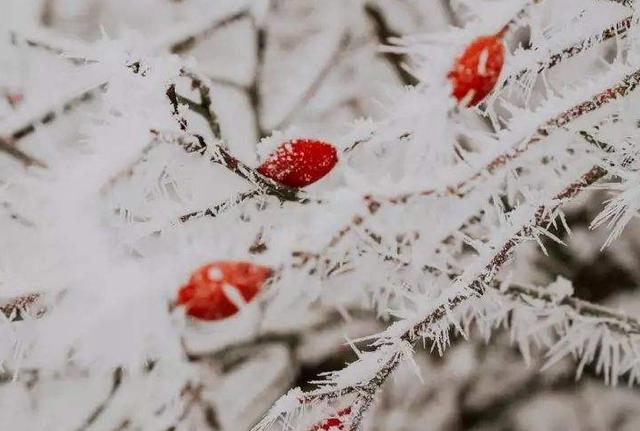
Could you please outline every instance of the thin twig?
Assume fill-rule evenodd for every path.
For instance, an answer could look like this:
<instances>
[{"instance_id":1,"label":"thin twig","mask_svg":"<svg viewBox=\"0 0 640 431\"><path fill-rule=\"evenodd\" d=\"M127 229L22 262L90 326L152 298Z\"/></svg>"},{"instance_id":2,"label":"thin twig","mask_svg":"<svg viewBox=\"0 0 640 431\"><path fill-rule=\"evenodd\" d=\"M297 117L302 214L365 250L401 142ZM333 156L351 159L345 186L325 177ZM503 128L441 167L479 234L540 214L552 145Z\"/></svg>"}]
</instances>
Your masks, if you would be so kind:
<instances>
[{"instance_id":1,"label":"thin twig","mask_svg":"<svg viewBox=\"0 0 640 431\"><path fill-rule=\"evenodd\" d=\"M0 137L0 152L4 152L6 154L22 163L25 167L32 166L37 166L43 168L47 168L46 164L35 157L21 150L14 145L10 144L11 141L4 139Z\"/></svg>"},{"instance_id":2,"label":"thin twig","mask_svg":"<svg viewBox=\"0 0 640 431\"><path fill-rule=\"evenodd\" d=\"M262 90L261 88L263 76L263 71L267 45L267 32L263 25L257 25L254 21L256 54L256 61L253 78L251 84L245 89L252 108L254 117L254 125L258 141L269 134L264 128L262 122Z\"/></svg>"},{"instance_id":3,"label":"thin twig","mask_svg":"<svg viewBox=\"0 0 640 431\"><path fill-rule=\"evenodd\" d=\"M114 370L112 378L112 385L109 393L106 398L91 414L79 428L77 428L77 431L83 431L89 429L95 422L104 412L113 399L115 395L120 387L122 383L124 375L124 371L120 366Z\"/></svg>"},{"instance_id":4,"label":"thin twig","mask_svg":"<svg viewBox=\"0 0 640 431\"><path fill-rule=\"evenodd\" d=\"M25 163L47 168L47 164L23 152L16 147L17 143L22 139L35 132L38 124L46 125L54 121L59 114L69 112L79 105L93 99L95 95L106 88L106 84L102 83L80 92L65 100L53 102L49 107L39 109L34 113L30 115L23 115L19 117L19 112L17 112L15 117L0 124L0 152L5 152L15 158Z\"/></svg>"},{"instance_id":5,"label":"thin twig","mask_svg":"<svg viewBox=\"0 0 640 431\"><path fill-rule=\"evenodd\" d=\"M214 33L232 23L240 20L249 16L247 11L245 10L215 21L194 33L188 35L170 43L168 49L172 54L184 54L192 49L200 42L211 36Z\"/></svg>"},{"instance_id":6,"label":"thin twig","mask_svg":"<svg viewBox=\"0 0 640 431\"><path fill-rule=\"evenodd\" d=\"M197 103L185 97L178 95L178 102L187 104L191 110L200 115L205 119L214 138L222 141L222 133L218 118L215 112L212 108L211 91L210 87L206 85L203 79L196 73L183 68L181 72L182 76L188 77L191 81L191 87L199 92L200 98L200 103Z\"/></svg>"},{"instance_id":7,"label":"thin twig","mask_svg":"<svg viewBox=\"0 0 640 431\"><path fill-rule=\"evenodd\" d=\"M235 196L215 205L212 206L204 210L195 211L184 215L179 218L180 222L184 223L188 221L204 217L209 217L214 218L226 211L237 206L243 202L251 199L257 196L265 194L264 190L255 189L245 192L239 193Z\"/></svg>"},{"instance_id":8,"label":"thin twig","mask_svg":"<svg viewBox=\"0 0 640 431\"><path fill-rule=\"evenodd\" d=\"M318 91L333 69L334 69L340 58L348 47L351 38L349 34L345 33L338 43L332 54L318 73L315 78L293 106L283 118L273 129L281 129L290 124L292 120Z\"/></svg>"},{"instance_id":9,"label":"thin twig","mask_svg":"<svg viewBox=\"0 0 640 431\"><path fill-rule=\"evenodd\" d=\"M391 39L398 38L400 35L392 30L380 8L370 3L365 3L364 10L366 15L374 25L375 33L379 43L383 45L387 44ZM400 81L405 85L417 85L419 81L415 76L408 72L404 66L405 57L401 54L390 52L384 52L382 55L393 68Z\"/></svg>"}]
</instances>

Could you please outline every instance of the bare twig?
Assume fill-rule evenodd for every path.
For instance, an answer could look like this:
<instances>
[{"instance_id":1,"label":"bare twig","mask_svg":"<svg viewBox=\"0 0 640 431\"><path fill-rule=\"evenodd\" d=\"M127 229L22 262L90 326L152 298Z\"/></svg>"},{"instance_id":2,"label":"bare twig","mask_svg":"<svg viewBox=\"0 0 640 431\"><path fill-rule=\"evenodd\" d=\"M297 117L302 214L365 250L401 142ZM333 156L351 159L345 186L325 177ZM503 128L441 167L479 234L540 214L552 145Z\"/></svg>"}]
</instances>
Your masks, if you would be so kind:
<instances>
[{"instance_id":1,"label":"bare twig","mask_svg":"<svg viewBox=\"0 0 640 431\"><path fill-rule=\"evenodd\" d=\"M19 150L16 146L19 141L34 132L38 124L47 125L56 119L59 114L69 112L79 105L93 99L97 93L106 88L106 84L103 83L75 94L68 99L54 102L50 106L25 114L16 113L14 117L0 124L0 152L6 152L26 164L31 164L42 167L46 167L45 163Z\"/></svg>"},{"instance_id":2,"label":"bare twig","mask_svg":"<svg viewBox=\"0 0 640 431\"><path fill-rule=\"evenodd\" d=\"M19 34L16 32L10 32L12 44L17 45L20 40L30 47L37 48L59 57L72 64L78 66L89 64L96 63L96 60L84 57L79 57L68 54L75 48L87 48L83 43L61 37L51 31L43 29L31 29L31 31L25 34Z\"/></svg>"},{"instance_id":3,"label":"bare twig","mask_svg":"<svg viewBox=\"0 0 640 431\"><path fill-rule=\"evenodd\" d=\"M250 85L245 89L252 108L254 117L254 125L258 141L269 134L264 128L262 122L262 91L261 89L264 64L267 45L267 32L264 26L254 24L256 53L256 61L253 79Z\"/></svg>"},{"instance_id":4,"label":"bare twig","mask_svg":"<svg viewBox=\"0 0 640 431\"><path fill-rule=\"evenodd\" d=\"M248 11L241 11L219 20L215 21L201 29L198 29L195 33L189 34L170 43L168 48L171 53L178 54L184 54L192 49L200 42L211 36L212 34L230 24L236 22L249 16Z\"/></svg>"},{"instance_id":5,"label":"bare twig","mask_svg":"<svg viewBox=\"0 0 640 431\"><path fill-rule=\"evenodd\" d=\"M46 168L48 166L46 164L35 157L19 149L14 145L9 144L12 142L5 139L0 138L0 151L5 153L11 157L19 161L27 167L32 165L37 166L42 168Z\"/></svg>"},{"instance_id":6,"label":"bare twig","mask_svg":"<svg viewBox=\"0 0 640 431\"><path fill-rule=\"evenodd\" d=\"M376 36L380 44L387 44L391 39L398 38L400 35L391 29L382 11L376 6L370 3L366 3L364 7L364 11L374 26ZM382 55L393 68L399 79L405 85L415 85L419 83L418 79L408 72L403 65L405 59L402 54L391 52L384 52Z\"/></svg>"},{"instance_id":7,"label":"bare twig","mask_svg":"<svg viewBox=\"0 0 640 431\"><path fill-rule=\"evenodd\" d=\"M240 193L235 196L215 205L212 206L204 210L195 211L184 215L179 218L180 222L184 223L188 221L204 217L210 217L215 218L220 214L242 203L243 202L265 193L263 190L257 189Z\"/></svg>"},{"instance_id":8,"label":"bare twig","mask_svg":"<svg viewBox=\"0 0 640 431\"><path fill-rule=\"evenodd\" d=\"M212 108L211 91L210 87L206 85L203 79L199 77L196 73L183 69L181 72L183 76L188 77L191 81L191 87L199 92L200 98L200 103L197 103L185 97L177 95L179 103L186 103L189 107L189 109L200 115L205 119L214 138L221 140L222 136L221 128L216 113Z\"/></svg>"},{"instance_id":9,"label":"bare twig","mask_svg":"<svg viewBox=\"0 0 640 431\"><path fill-rule=\"evenodd\" d=\"M345 34L338 43L332 54L306 90L289 111L277 125L272 128L277 129L281 129L290 124L293 118L309 101L318 91L331 72L335 67L340 58L349 45L350 37L348 33Z\"/></svg>"},{"instance_id":10,"label":"bare twig","mask_svg":"<svg viewBox=\"0 0 640 431\"><path fill-rule=\"evenodd\" d=\"M77 431L83 431L89 429L104 412L114 397L121 385L123 380L124 374L124 370L119 367L114 370L112 378L112 385L108 395L102 403L96 407L96 408L79 428L77 428Z\"/></svg>"}]
</instances>

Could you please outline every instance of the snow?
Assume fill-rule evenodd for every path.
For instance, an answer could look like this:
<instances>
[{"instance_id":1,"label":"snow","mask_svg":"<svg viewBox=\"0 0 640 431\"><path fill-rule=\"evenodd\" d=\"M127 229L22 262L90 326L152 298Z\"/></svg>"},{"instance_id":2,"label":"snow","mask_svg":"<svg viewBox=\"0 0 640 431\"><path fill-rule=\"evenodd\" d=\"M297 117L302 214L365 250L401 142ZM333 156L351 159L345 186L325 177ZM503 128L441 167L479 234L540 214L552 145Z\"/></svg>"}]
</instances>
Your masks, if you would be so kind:
<instances>
[{"instance_id":1,"label":"snow","mask_svg":"<svg viewBox=\"0 0 640 431\"><path fill-rule=\"evenodd\" d=\"M532 369L583 376L589 370L613 386L640 379L636 322L623 314L573 301L578 290L570 280L548 273L540 283L532 262L566 244L579 261L592 262L600 246L634 269L634 220L640 207L637 136L638 107L632 74L639 68L637 26L601 45L598 34L631 12L612 2L570 0L558 6L549 2L528 5L507 30L505 65L492 94L479 107L467 108L474 91L456 102L447 74L463 49L478 36L497 33L527 2L493 0L453 2L453 14L464 26L444 29L444 5L328 0L324 2L140 1L51 1L8 1L0 31L16 35L0 41L0 138L46 162L46 167L26 167L5 151L0 154L0 310L16 297L28 295L0 319L0 403L8 402L0 424L20 429L77 429L91 419L86 429L196 429L214 418L221 429L308 429L349 405L354 422L369 407L364 423L374 429L377 413L386 429L426 422L441 430L455 411L453 385L468 383L475 388L464 401L475 409L531 381ZM174 305L177 290L198 267L216 260L244 260L270 267L274 274L265 289L247 304L232 284L223 287L241 311L221 322L199 322ZM564 204L585 205L574 196L592 194L575 182L596 165L608 171L597 186L607 192L604 210L592 220L591 228L608 227L607 238L580 228L568 241L562 232L573 223ZM578 425L581 419L565 398L548 419L539 415L558 399L546 394L518 411L515 423L523 429ZM471 350L478 337L493 342L494 333L505 335L524 359L496 358L490 376L475 377L476 353ZM300 171L295 147L310 136L338 149L338 162L326 154ZM294 193L266 180L256 171L261 160L277 182L291 173L314 185ZM586 39L594 46L548 70L548 55ZM411 411L398 407L418 403L429 384L445 389L433 396L448 408ZM482 50L477 67L461 73L497 77L489 49ZM200 96L198 85L210 88L211 109L220 122L220 140ZM301 370L322 364L327 357L338 357L327 374L300 377ZM391 30L405 37L381 40L384 24L370 19L374 2ZM367 394L384 394L385 379L395 406L385 413L384 400L368 406ZM181 216L232 201L215 215L182 222ZM397 70L405 65L420 84L409 86ZM518 44L517 27L530 27L530 44ZM439 372L425 357L424 350L444 358ZM169 50L194 36L194 47ZM212 267L209 278L221 281L222 271ZM208 147L185 152L185 142ZM309 169L321 168L326 177L316 178ZM591 134L608 145L588 144ZM607 99L616 84L618 98ZM219 29L215 23L236 16Z\"/></svg>"}]
</instances>

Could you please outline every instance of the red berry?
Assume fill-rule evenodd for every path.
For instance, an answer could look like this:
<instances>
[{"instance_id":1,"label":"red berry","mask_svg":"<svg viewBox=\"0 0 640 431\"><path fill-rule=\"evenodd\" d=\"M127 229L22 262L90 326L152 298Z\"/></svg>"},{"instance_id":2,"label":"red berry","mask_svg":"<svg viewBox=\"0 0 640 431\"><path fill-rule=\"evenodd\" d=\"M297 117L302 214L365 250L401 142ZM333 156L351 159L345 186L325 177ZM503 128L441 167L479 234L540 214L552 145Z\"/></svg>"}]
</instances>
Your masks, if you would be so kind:
<instances>
[{"instance_id":1,"label":"red berry","mask_svg":"<svg viewBox=\"0 0 640 431\"><path fill-rule=\"evenodd\" d=\"M329 173L338 161L336 149L331 145L321 141L310 139L297 139L280 145L261 165L258 169L259 173L277 182L290 187L304 187L317 181Z\"/></svg>"},{"instance_id":2,"label":"red berry","mask_svg":"<svg viewBox=\"0 0 640 431\"><path fill-rule=\"evenodd\" d=\"M211 263L200 268L192 274L188 283L180 288L177 299L177 304L185 306L187 314L196 318L209 321L223 319L235 314L238 310L237 306L228 298L223 288L225 285L237 289L244 301L249 302L258 292L263 283L272 273L270 268L246 262L226 261L219 261Z\"/></svg>"},{"instance_id":3,"label":"red berry","mask_svg":"<svg viewBox=\"0 0 640 431\"><path fill-rule=\"evenodd\" d=\"M479 37L471 43L457 60L447 77L452 81L453 89L453 96L459 101L465 101L468 107L476 105L489 94L496 84L504 63L504 44L497 35Z\"/></svg>"},{"instance_id":4,"label":"red berry","mask_svg":"<svg viewBox=\"0 0 640 431\"><path fill-rule=\"evenodd\" d=\"M344 409L337 412L336 415L329 418L318 424L314 425L311 431L331 431L344 430L345 426L343 420L351 414L351 409L352 408L348 407Z\"/></svg>"}]
</instances>

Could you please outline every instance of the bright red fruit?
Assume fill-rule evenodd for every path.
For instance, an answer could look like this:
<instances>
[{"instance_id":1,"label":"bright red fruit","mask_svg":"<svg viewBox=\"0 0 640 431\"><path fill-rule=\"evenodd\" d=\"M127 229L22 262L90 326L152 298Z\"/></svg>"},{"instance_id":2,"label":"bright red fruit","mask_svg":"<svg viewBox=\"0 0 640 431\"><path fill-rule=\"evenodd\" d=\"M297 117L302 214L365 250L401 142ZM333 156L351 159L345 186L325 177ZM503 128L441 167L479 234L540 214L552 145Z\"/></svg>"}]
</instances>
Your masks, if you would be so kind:
<instances>
[{"instance_id":1,"label":"bright red fruit","mask_svg":"<svg viewBox=\"0 0 640 431\"><path fill-rule=\"evenodd\" d=\"M200 268L192 274L188 283L180 288L176 304L185 306L187 314L198 319L213 321L226 318L236 313L239 309L227 296L223 288L225 285L236 289L245 302L249 302L258 292L263 283L272 273L270 268L246 262L236 261L220 261L211 263Z\"/></svg>"},{"instance_id":2,"label":"bright red fruit","mask_svg":"<svg viewBox=\"0 0 640 431\"><path fill-rule=\"evenodd\" d=\"M352 408L348 407L344 409L337 412L335 416L329 418L318 424L314 425L310 431L333 431L344 430L345 426L343 420L351 414L351 409Z\"/></svg>"},{"instance_id":3,"label":"bright red fruit","mask_svg":"<svg viewBox=\"0 0 640 431\"><path fill-rule=\"evenodd\" d=\"M329 173L338 161L337 152L333 146L321 141L310 139L297 139L280 145L262 164L258 169L259 173L277 182L290 187L304 187L317 181Z\"/></svg>"},{"instance_id":4,"label":"bright red fruit","mask_svg":"<svg viewBox=\"0 0 640 431\"><path fill-rule=\"evenodd\" d=\"M457 60L447 77L452 81L453 89L453 96L459 101L464 101L468 107L476 105L488 95L496 84L504 63L504 44L498 35L478 37L471 43Z\"/></svg>"}]
</instances>

